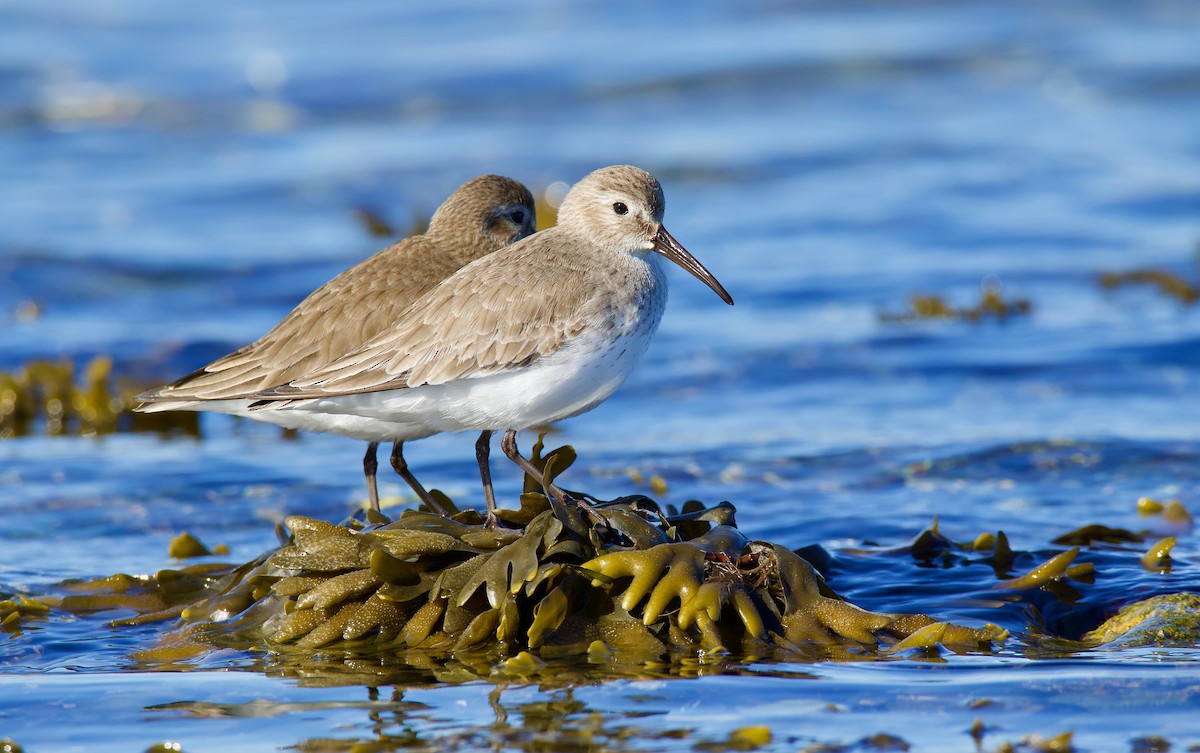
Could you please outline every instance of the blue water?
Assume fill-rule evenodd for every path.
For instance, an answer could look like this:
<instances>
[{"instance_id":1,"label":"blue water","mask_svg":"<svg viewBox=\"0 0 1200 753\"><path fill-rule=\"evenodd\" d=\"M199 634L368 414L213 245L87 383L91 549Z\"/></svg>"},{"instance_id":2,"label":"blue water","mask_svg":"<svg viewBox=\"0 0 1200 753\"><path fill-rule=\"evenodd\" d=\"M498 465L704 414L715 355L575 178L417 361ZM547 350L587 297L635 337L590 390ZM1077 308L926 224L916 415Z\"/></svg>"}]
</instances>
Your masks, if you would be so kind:
<instances>
[{"instance_id":1,"label":"blue water","mask_svg":"<svg viewBox=\"0 0 1200 753\"><path fill-rule=\"evenodd\" d=\"M386 243L367 234L353 210L370 208L403 230L469 177L489 171L515 176L537 191L611 163L635 163L662 180L670 231L719 277L738 303L733 309L678 269L661 332L628 383L602 407L561 425L550 441L573 443L582 458L563 482L605 498L638 490L627 469L666 479L665 502L734 500L743 530L796 548L819 543L834 555L831 585L864 607L1003 623L1019 636L997 655L867 664L709 669L702 680L618 681L573 689L436 684L372 702L363 686L329 688L260 672L130 673L136 641L92 619L50 621L17 637L0 635L0 731L32 751L126 751L174 738L193 751L269 750L323 737L359 740L410 734L432 746L517 749L536 744L537 704L578 703L557 734L604 720L596 739L640 749L683 750L745 724L770 724L777 751L893 733L921 750L968 750L974 717L990 728L983 747L1073 729L1078 749L1126 751L1135 737L1161 733L1179 750L1200 742L1195 713L1200 670L1195 649L1095 652L1046 661L1024 651L1022 612L978 606L996 580L989 567L968 564L947 574L885 552L905 545L936 516L956 541L1003 529L1017 549L1049 556L1052 538L1087 522L1180 536L1171 574L1142 571L1135 552L1089 552L1100 573L1084 600L1099 609L1157 593L1200 590L1192 530L1137 517L1136 498L1178 499L1200 511L1200 311L1141 286L1103 291L1098 274L1151 266L1200 280L1200 8L1191 2L737 3L530 2L316 3L161 4L131 0L0 3L0 370L42 357L112 355L119 375L146 385L174 378L259 336L313 288ZM339 521L363 496L359 442L315 435L287 441L271 428L211 415L199 440L126 433L99 438L26 436L0 442L0 592L39 591L66 579L166 568L167 541L184 529L246 561L274 544L273 523L292 513ZM914 294L936 294L965 307L994 287L1032 303L1031 315L998 322L885 323ZM413 444L406 457L424 481L464 500L478 494L471 436L443 435ZM500 494L516 493L518 474L495 462ZM385 496L405 493L392 475L380 476ZM16 316L24 301L38 304L36 319ZM490 692L509 718L497 727Z\"/></svg>"}]
</instances>

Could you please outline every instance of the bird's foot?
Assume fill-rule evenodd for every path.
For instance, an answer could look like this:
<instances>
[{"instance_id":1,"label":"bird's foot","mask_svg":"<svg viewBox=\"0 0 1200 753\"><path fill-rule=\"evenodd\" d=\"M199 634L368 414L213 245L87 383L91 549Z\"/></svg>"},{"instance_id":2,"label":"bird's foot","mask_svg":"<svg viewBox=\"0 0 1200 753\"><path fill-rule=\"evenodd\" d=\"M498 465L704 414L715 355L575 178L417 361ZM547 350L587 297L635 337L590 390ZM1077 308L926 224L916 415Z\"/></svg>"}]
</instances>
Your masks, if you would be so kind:
<instances>
[{"instance_id":1,"label":"bird's foot","mask_svg":"<svg viewBox=\"0 0 1200 753\"><path fill-rule=\"evenodd\" d=\"M489 509L486 512L484 519L484 528L489 531L494 531L500 529L500 522L494 510Z\"/></svg>"}]
</instances>

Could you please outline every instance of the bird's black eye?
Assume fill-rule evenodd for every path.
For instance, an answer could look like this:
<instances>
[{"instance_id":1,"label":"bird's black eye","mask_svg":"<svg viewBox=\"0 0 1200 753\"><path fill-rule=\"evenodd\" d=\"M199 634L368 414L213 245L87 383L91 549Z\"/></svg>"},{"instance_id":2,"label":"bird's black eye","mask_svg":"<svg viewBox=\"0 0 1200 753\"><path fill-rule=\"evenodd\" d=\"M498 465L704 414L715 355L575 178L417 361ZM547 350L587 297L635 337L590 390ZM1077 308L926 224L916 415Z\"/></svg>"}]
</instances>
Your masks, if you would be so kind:
<instances>
[{"instance_id":1,"label":"bird's black eye","mask_svg":"<svg viewBox=\"0 0 1200 753\"><path fill-rule=\"evenodd\" d=\"M613 204L613 209L616 214L621 215L626 215L629 210L626 204L621 202L617 202Z\"/></svg>"},{"instance_id":2,"label":"bird's black eye","mask_svg":"<svg viewBox=\"0 0 1200 753\"><path fill-rule=\"evenodd\" d=\"M525 215L523 211L518 210L513 212L510 216L511 220L516 224L522 224L525 219Z\"/></svg>"}]
</instances>

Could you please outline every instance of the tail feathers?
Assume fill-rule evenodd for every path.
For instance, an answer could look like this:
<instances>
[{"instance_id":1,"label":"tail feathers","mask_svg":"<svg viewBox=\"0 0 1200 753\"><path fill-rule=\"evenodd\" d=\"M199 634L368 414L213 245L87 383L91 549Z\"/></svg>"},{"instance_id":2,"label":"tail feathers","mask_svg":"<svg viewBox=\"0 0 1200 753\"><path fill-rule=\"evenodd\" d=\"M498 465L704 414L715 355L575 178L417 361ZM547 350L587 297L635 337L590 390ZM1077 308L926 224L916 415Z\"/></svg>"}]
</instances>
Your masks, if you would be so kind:
<instances>
[{"instance_id":1,"label":"tail feathers","mask_svg":"<svg viewBox=\"0 0 1200 753\"><path fill-rule=\"evenodd\" d=\"M144 397L139 396L144 402L136 408L134 412L151 413L178 410L185 410L217 412L239 415L245 415L248 403L247 399L227 399L213 400L170 398L162 398L154 397L152 393L147 393ZM152 398L145 402L146 397Z\"/></svg>"},{"instance_id":2,"label":"tail feathers","mask_svg":"<svg viewBox=\"0 0 1200 753\"><path fill-rule=\"evenodd\" d=\"M135 408L133 412L146 413L154 413L178 410L201 410L205 409L200 401L190 400L156 400L154 392L140 394L135 398L143 403Z\"/></svg>"}]
</instances>

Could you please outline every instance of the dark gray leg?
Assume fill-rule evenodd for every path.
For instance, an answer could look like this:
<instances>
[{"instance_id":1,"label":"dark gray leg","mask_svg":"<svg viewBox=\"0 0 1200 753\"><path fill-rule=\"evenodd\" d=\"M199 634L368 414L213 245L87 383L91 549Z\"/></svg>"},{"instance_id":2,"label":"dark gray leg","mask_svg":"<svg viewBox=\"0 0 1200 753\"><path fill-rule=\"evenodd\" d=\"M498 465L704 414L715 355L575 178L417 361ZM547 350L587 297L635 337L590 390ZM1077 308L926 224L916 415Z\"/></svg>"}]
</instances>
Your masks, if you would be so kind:
<instances>
[{"instance_id":1,"label":"dark gray leg","mask_svg":"<svg viewBox=\"0 0 1200 753\"><path fill-rule=\"evenodd\" d=\"M534 466L531 461L521 455L517 447L515 430L507 430L502 440L501 446L507 457L517 465L527 474L543 486L555 515L567 528L585 537L588 535L587 527L580 515L580 511L587 513L599 522L603 522L603 518L596 514L592 507L582 500L573 499L556 485L545 481L545 474Z\"/></svg>"},{"instance_id":2,"label":"dark gray leg","mask_svg":"<svg viewBox=\"0 0 1200 753\"><path fill-rule=\"evenodd\" d=\"M520 467L527 474L543 486L548 496L555 501L564 505L569 498L564 491L552 483L544 483L544 474L533 465L531 461L521 455L517 447L515 430L507 430L502 440L502 449L508 458Z\"/></svg>"},{"instance_id":3,"label":"dark gray leg","mask_svg":"<svg viewBox=\"0 0 1200 753\"><path fill-rule=\"evenodd\" d=\"M485 524L489 529L493 529L497 526L495 497L491 478L489 461L490 451L490 442L493 432L489 430L483 430L476 444L476 454L485 497L487 511Z\"/></svg>"},{"instance_id":4,"label":"dark gray leg","mask_svg":"<svg viewBox=\"0 0 1200 753\"><path fill-rule=\"evenodd\" d=\"M430 511L449 518L448 512L439 504L433 498L410 471L402 454L403 441L395 441L391 456L391 464L394 470L406 481L427 507Z\"/></svg>"},{"instance_id":5,"label":"dark gray leg","mask_svg":"<svg viewBox=\"0 0 1200 753\"><path fill-rule=\"evenodd\" d=\"M370 442L363 460L364 473L366 478L370 508L377 512L380 510L376 478L378 465L377 458L377 454L378 442Z\"/></svg>"}]
</instances>

